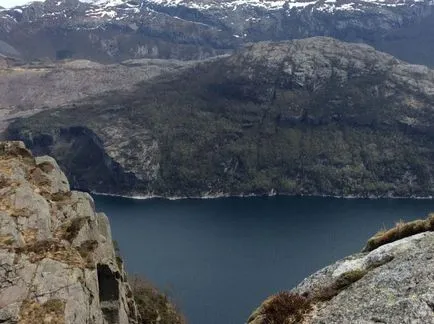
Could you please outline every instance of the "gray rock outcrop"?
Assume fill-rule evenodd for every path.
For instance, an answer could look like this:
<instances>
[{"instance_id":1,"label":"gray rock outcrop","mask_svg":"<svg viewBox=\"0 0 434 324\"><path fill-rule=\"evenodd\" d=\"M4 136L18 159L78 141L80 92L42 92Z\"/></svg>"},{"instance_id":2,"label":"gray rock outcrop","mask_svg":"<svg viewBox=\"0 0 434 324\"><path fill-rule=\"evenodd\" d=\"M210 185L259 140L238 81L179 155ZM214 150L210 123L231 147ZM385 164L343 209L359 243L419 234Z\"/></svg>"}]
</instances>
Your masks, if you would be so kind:
<instances>
[{"instance_id":1,"label":"gray rock outcrop","mask_svg":"<svg viewBox=\"0 0 434 324\"><path fill-rule=\"evenodd\" d=\"M137 323L137 309L122 264L115 252L108 220L104 214L95 212L93 201L90 195L80 192L71 191L67 180L54 159L47 157L34 158L21 142L0 142L0 322L10 324L14 323L111 324Z\"/></svg>"},{"instance_id":2,"label":"gray rock outcrop","mask_svg":"<svg viewBox=\"0 0 434 324\"><path fill-rule=\"evenodd\" d=\"M293 320L295 313L303 319L303 323L310 324L351 323L357 324L380 323L394 324L399 323L434 323L434 232L428 231L409 236L381 246L368 253L355 254L323 269L304 280L286 296L287 300L295 297L312 305L301 304L304 308L299 312L292 309L290 313L287 307L281 307L280 312L288 311L288 323L300 323ZM249 324L278 323L269 319L269 305L275 302L277 295L270 298L253 313L248 322ZM426 222L432 228L434 221L434 216L430 216ZM411 227L404 225L399 230L406 230Z\"/></svg>"}]
</instances>

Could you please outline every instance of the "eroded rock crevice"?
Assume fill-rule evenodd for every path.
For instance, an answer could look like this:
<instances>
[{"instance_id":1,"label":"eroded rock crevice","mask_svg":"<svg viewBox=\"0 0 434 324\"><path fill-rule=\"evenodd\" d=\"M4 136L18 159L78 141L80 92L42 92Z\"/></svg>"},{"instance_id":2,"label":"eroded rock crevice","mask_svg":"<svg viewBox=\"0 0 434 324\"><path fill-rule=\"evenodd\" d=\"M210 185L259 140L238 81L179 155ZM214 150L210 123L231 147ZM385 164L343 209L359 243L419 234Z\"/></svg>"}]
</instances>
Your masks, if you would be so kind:
<instances>
[{"instance_id":1,"label":"eroded rock crevice","mask_svg":"<svg viewBox=\"0 0 434 324\"><path fill-rule=\"evenodd\" d=\"M104 264L98 264L97 267L98 282L99 292L99 298L101 303L101 307L104 315L105 320L110 324L119 324L120 295L119 288L120 283L116 274L112 271L108 265Z\"/></svg>"},{"instance_id":2,"label":"eroded rock crevice","mask_svg":"<svg viewBox=\"0 0 434 324\"><path fill-rule=\"evenodd\" d=\"M111 192L116 188L135 187L139 185L138 180L133 174L124 171L121 165L108 155L98 135L87 127L77 126L72 127L61 127L36 134L29 133L23 134L15 133L13 129L7 137L21 140L25 142L35 155L49 155L55 157L59 164L66 173L72 187L83 190L101 192Z\"/></svg>"}]
</instances>

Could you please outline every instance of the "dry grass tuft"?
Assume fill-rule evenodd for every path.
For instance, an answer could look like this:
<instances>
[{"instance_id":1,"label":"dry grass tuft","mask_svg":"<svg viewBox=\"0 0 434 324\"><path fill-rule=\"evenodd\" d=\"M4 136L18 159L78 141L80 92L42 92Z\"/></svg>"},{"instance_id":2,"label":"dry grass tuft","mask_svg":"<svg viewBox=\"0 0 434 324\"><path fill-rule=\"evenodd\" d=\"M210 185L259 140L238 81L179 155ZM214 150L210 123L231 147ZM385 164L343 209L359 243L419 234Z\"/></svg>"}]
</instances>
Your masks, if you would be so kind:
<instances>
[{"instance_id":1,"label":"dry grass tuft","mask_svg":"<svg viewBox=\"0 0 434 324\"><path fill-rule=\"evenodd\" d=\"M69 192L60 192L54 193L50 195L49 199L57 203L66 203L70 202L72 192L68 191Z\"/></svg>"},{"instance_id":2,"label":"dry grass tuft","mask_svg":"<svg viewBox=\"0 0 434 324\"><path fill-rule=\"evenodd\" d=\"M417 220L410 222L406 223L402 221L399 221L394 228L385 231L383 230L377 233L371 238L367 242L366 246L364 247L363 252L368 252L373 250L385 244L393 242L397 240L417 234L427 231L434 231L434 214L430 214L426 220Z\"/></svg>"},{"instance_id":3,"label":"dry grass tuft","mask_svg":"<svg viewBox=\"0 0 434 324\"><path fill-rule=\"evenodd\" d=\"M287 292L281 292L269 298L264 304L263 310L260 312L265 316L267 324L290 324L301 323L306 315L312 310L312 303L311 299L302 296L298 294Z\"/></svg>"},{"instance_id":4,"label":"dry grass tuft","mask_svg":"<svg viewBox=\"0 0 434 324\"><path fill-rule=\"evenodd\" d=\"M96 249L98 246L98 242L94 240L88 240L84 242L83 242L78 249L78 251L81 256L86 263L86 267L89 268L95 268L95 263L93 257L93 253Z\"/></svg>"},{"instance_id":5,"label":"dry grass tuft","mask_svg":"<svg viewBox=\"0 0 434 324\"><path fill-rule=\"evenodd\" d=\"M27 244L33 244L37 241L38 231L40 231L36 228L30 228L23 230L21 233L23 239L26 245Z\"/></svg>"},{"instance_id":6,"label":"dry grass tuft","mask_svg":"<svg viewBox=\"0 0 434 324\"><path fill-rule=\"evenodd\" d=\"M77 236L81 229L88 220L88 217L77 217L61 225L56 231L54 235L56 238L60 239L64 239L70 242L72 242Z\"/></svg>"},{"instance_id":7,"label":"dry grass tuft","mask_svg":"<svg viewBox=\"0 0 434 324\"><path fill-rule=\"evenodd\" d=\"M32 153L27 149L20 143L16 142L3 142L1 143L0 144L0 159L6 160L12 158L19 160L21 160L27 164L32 165L36 164L35 163Z\"/></svg>"},{"instance_id":8,"label":"dry grass tuft","mask_svg":"<svg viewBox=\"0 0 434 324\"><path fill-rule=\"evenodd\" d=\"M34 167L26 177L28 181L43 192L50 192L49 188L51 185L51 181L47 174L44 171L37 167Z\"/></svg>"},{"instance_id":9,"label":"dry grass tuft","mask_svg":"<svg viewBox=\"0 0 434 324\"><path fill-rule=\"evenodd\" d=\"M315 305L319 303L328 301L353 284L365 276L369 270L355 270L344 273L329 285L317 289L302 295L289 292L282 292L267 299L252 315L249 319L247 323L276 324L291 324L302 323L309 315L313 310Z\"/></svg>"},{"instance_id":10,"label":"dry grass tuft","mask_svg":"<svg viewBox=\"0 0 434 324\"><path fill-rule=\"evenodd\" d=\"M2 189L10 186L11 184L11 180L4 175L2 174L0 174L0 189Z\"/></svg>"},{"instance_id":11,"label":"dry grass tuft","mask_svg":"<svg viewBox=\"0 0 434 324\"><path fill-rule=\"evenodd\" d=\"M49 162L43 162L38 164L38 168L40 168L43 172L48 173L52 172L55 168L54 165Z\"/></svg>"},{"instance_id":12,"label":"dry grass tuft","mask_svg":"<svg viewBox=\"0 0 434 324\"><path fill-rule=\"evenodd\" d=\"M76 249L69 247L63 245L59 242L55 240L46 240L42 241L39 241L33 244L29 244L23 247L19 247L14 251L18 254L25 254L29 257L29 261L33 263L38 262L46 258L54 260L65 263L72 266L81 268L85 268L87 264L80 254Z\"/></svg>"},{"instance_id":13,"label":"dry grass tuft","mask_svg":"<svg viewBox=\"0 0 434 324\"><path fill-rule=\"evenodd\" d=\"M12 208L7 211L11 217L19 218L20 217L25 217L27 218L31 216L32 212L28 209L24 208L18 209Z\"/></svg>"},{"instance_id":14,"label":"dry grass tuft","mask_svg":"<svg viewBox=\"0 0 434 324\"><path fill-rule=\"evenodd\" d=\"M18 324L31 324L40 323L61 324L65 324L65 301L58 299L51 299L43 304L31 300L27 300L23 301L20 309L19 318Z\"/></svg>"}]
</instances>

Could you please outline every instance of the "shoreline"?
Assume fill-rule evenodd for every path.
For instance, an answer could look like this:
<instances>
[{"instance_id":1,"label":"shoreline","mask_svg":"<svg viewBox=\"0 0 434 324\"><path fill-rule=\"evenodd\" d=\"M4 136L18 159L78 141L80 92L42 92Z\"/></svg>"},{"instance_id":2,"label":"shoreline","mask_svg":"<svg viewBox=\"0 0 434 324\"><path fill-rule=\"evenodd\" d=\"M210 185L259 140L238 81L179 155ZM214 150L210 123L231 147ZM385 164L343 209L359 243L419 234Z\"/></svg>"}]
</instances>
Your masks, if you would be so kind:
<instances>
[{"instance_id":1,"label":"shoreline","mask_svg":"<svg viewBox=\"0 0 434 324\"><path fill-rule=\"evenodd\" d=\"M194 199L199 199L203 200L210 199L235 198L243 198L266 197L313 197L324 198L347 199L363 199L374 200L381 199L424 200L428 200L433 199L433 196L362 196L352 195L342 196L311 194L278 194L275 190L271 190L268 194L253 194L255 193L234 195L225 193L211 194L205 194L201 196L170 196L170 197L152 194L144 195L126 195L106 193L92 191L88 192L93 195L102 196L123 198L137 200L145 200L158 199L172 201Z\"/></svg>"}]
</instances>

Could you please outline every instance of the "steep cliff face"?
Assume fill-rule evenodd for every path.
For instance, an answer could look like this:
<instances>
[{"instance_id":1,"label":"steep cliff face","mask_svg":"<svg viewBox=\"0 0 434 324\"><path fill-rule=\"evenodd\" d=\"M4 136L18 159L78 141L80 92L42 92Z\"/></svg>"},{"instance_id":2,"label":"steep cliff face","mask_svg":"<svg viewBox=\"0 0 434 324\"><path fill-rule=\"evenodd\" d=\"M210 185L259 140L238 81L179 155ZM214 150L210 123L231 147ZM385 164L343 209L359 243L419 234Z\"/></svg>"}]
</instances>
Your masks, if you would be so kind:
<instances>
[{"instance_id":1,"label":"steep cliff face","mask_svg":"<svg viewBox=\"0 0 434 324\"><path fill-rule=\"evenodd\" d=\"M306 279L290 292L278 294L267 299L251 316L248 321L249 324L266 324L297 323L314 324L337 323L434 323L434 214L427 219L406 223L399 223L396 228L378 234L368 241L363 253L355 254L324 268Z\"/></svg>"},{"instance_id":2,"label":"steep cliff face","mask_svg":"<svg viewBox=\"0 0 434 324\"><path fill-rule=\"evenodd\" d=\"M21 142L0 142L0 322L10 324L14 323L99 324L118 324L137 323L137 309L122 264L117 257L113 246L108 218L103 214L95 212L92 198L86 193L70 191L68 181L53 158L47 156L34 158Z\"/></svg>"},{"instance_id":3,"label":"steep cliff face","mask_svg":"<svg viewBox=\"0 0 434 324\"><path fill-rule=\"evenodd\" d=\"M17 121L10 126L7 133L8 139L23 140L34 153L52 155L59 161L74 187L101 192L132 195L194 196L228 194L268 193L349 196L429 196L434 194L433 135L434 71L426 67L408 64L366 45L341 42L330 38L316 37L288 42L267 42L252 44L232 55L200 63L184 70L142 83L132 90L99 96L94 100L84 100L74 106L48 111Z\"/></svg>"}]
</instances>

